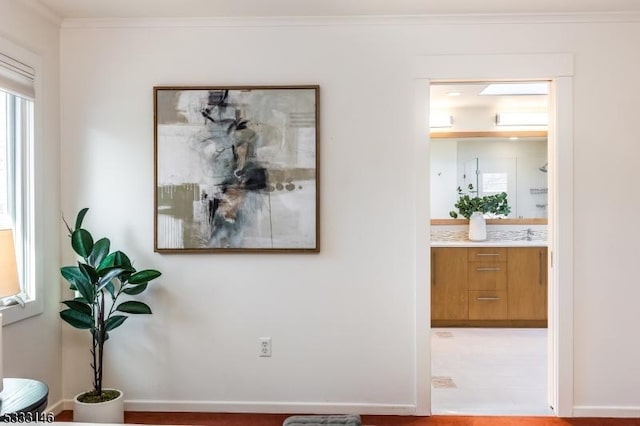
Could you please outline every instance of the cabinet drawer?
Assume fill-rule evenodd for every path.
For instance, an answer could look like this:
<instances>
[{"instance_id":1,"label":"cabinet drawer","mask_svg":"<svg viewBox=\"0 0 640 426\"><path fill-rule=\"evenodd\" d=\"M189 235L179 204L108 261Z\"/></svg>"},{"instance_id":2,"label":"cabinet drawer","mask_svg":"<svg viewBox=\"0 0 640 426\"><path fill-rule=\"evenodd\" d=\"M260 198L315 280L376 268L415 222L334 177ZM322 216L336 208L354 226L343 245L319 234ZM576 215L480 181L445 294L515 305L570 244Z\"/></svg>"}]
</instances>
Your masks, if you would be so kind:
<instances>
[{"instance_id":1,"label":"cabinet drawer","mask_svg":"<svg viewBox=\"0 0 640 426\"><path fill-rule=\"evenodd\" d=\"M468 249L468 262L507 262L507 248L503 247L473 247Z\"/></svg>"},{"instance_id":2,"label":"cabinet drawer","mask_svg":"<svg viewBox=\"0 0 640 426\"><path fill-rule=\"evenodd\" d=\"M507 291L469 291L469 320L496 320L507 319L508 310L507 295Z\"/></svg>"},{"instance_id":3,"label":"cabinet drawer","mask_svg":"<svg viewBox=\"0 0 640 426\"><path fill-rule=\"evenodd\" d=\"M503 262L473 262L468 265L468 290L507 290L507 263Z\"/></svg>"}]
</instances>

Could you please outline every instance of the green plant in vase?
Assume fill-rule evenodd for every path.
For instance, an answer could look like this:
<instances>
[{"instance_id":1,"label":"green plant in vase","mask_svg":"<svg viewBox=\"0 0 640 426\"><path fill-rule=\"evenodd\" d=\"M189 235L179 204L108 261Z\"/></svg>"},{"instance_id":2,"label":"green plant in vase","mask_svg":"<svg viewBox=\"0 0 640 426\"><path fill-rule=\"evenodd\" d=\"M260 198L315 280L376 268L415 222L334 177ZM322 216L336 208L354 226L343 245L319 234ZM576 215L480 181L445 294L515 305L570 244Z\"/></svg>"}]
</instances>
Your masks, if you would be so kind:
<instances>
[{"instance_id":1,"label":"green plant in vase","mask_svg":"<svg viewBox=\"0 0 640 426\"><path fill-rule=\"evenodd\" d=\"M88 330L93 338L90 351L92 357L91 364L93 372L93 389L79 396L78 401L86 403L98 403L108 401L119 397L119 390L103 390L103 366L104 346L109 337L110 332L123 325L128 318L128 314L152 314L149 305L139 301L131 300L119 302L121 295L136 296L146 290L149 282L159 277L161 273L155 269L136 270L127 255L121 251L110 252L110 239L104 238L94 241L92 234L81 226L88 209L84 208L79 212L73 229L64 221L70 235L72 249L80 258L76 265L61 267L61 274L70 285L69 288L79 296L62 302L67 307L60 312L60 318L75 328Z\"/></svg>"},{"instance_id":2,"label":"green plant in vase","mask_svg":"<svg viewBox=\"0 0 640 426\"><path fill-rule=\"evenodd\" d=\"M464 194L460 186L456 189L460 197L454 206L458 211L450 211L450 216L455 219L460 215L468 220L474 212L479 212L483 214L490 213L499 216L507 216L511 211L507 198L507 192L502 192L497 194L480 197L476 196L472 197L468 194ZM468 189L473 192L473 185L469 183Z\"/></svg>"}]
</instances>

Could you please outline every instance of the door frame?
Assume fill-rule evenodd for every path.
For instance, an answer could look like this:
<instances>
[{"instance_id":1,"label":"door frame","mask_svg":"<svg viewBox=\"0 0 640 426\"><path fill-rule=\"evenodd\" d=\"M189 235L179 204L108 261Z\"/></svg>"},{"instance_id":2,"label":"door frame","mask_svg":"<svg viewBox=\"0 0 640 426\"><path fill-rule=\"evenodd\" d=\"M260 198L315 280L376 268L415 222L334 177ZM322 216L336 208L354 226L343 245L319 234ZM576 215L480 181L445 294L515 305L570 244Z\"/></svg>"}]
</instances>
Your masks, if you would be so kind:
<instances>
[{"instance_id":1,"label":"door frame","mask_svg":"<svg viewBox=\"0 0 640 426\"><path fill-rule=\"evenodd\" d=\"M415 255L415 294L416 298L415 317L415 415L431 415L430 274L429 238L430 232L430 203L428 194L430 190L429 155L429 96L430 82L434 80L456 81L541 80L550 81L549 168L549 230L548 234L549 256L549 359L549 402L558 417L573 417L573 120L573 54L550 54L464 55L416 56L414 66L414 119Z\"/></svg>"}]
</instances>

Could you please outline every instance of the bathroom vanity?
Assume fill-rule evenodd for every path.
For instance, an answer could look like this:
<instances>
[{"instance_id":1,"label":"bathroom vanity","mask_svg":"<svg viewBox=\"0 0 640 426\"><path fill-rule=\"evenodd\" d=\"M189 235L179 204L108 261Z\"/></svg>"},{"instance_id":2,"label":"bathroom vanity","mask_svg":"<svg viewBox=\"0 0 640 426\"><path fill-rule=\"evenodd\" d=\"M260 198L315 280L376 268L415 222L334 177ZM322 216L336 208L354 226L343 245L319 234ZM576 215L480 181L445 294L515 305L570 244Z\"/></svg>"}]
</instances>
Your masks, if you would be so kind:
<instances>
[{"instance_id":1,"label":"bathroom vanity","mask_svg":"<svg viewBox=\"0 0 640 426\"><path fill-rule=\"evenodd\" d=\"M456 326L461 327L477 326L484 327L547 327L547 260L546 231L528 229L516 231L489 231L487 241L475 242L467 240L465 231L432 231L431 256L431 326L436 327Z\"/></svg>"}]
</instances>

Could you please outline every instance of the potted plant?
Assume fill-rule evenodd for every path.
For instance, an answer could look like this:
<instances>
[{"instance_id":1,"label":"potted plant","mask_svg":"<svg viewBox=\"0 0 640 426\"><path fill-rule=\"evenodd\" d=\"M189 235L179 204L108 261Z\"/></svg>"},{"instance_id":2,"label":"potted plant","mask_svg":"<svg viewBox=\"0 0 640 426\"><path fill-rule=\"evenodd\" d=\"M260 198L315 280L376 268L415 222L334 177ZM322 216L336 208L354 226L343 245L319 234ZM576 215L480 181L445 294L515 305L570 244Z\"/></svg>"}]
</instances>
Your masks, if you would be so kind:
<instances>
[{"instance_id":1,"label":"potted plant","mask_svg":"<svg viewBox=\"0 0 640 426\"><path fill-rule=\"evenodd\" d=\"M511 210L507 198L507 193L503 192L497 194L480 197L478 196L472 197L468 194L463 194L461 187L457 187L457 191L460 197L454 206L458 211L450 211L450 216L454 219L461 215L469 220L469 239L473 241L482 241L486 239L486 221L484 215L488 213L498 216L507 216ZM469 183L468 190L473 192L473 185Z\"/></svg>"},{"instance_id":2,"label":"potted plant","mask_svg":"<svg viewBox=\"0 0 640 426\"><path fill-rule=\"evenodd\" d=\"M123 423L124 417L124 401L122 391L103 388L103 371L104 346L111 332L122 325L128 318L128 314L152 314L149 305L139 301L131 300L119 302L121 295L136 296L146 290L149 282L159 277L161 273L155 269L136 270L127 255L120 251L110 252L110 239L104 238L94 241L92 234L81 226L88 209L84 208L78 213L73 230L65 220L73 250L80 258L77 265L61 267L61 274L78 297L61 302L67 307L60 312L60 317L73 327L90 331L91 337L91 367L93 371L93 389L77 395L74 401L74 420L82 422Z\"/></svg>"}]
</instances>

